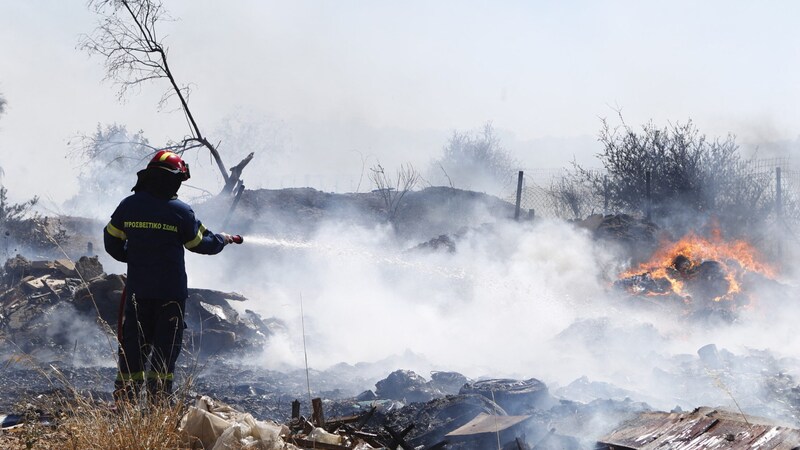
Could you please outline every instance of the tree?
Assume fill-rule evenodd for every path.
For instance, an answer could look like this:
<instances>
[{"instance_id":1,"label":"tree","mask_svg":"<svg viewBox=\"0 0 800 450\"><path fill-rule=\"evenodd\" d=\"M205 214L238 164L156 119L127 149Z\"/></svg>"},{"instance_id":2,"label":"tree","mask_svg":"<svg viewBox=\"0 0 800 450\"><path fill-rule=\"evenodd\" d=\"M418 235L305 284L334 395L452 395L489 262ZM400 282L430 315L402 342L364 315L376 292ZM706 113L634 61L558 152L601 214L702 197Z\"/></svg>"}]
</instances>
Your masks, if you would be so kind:
<instances>
[{"instance_id":1,"label":"tree","mask_svg":"<svg viewBox=\"0 0 800 450\"><path fill-rule=\"evenodd\" d=\"M55 249L58 244L67 240L68 235L57 220L54 221L46 217L42 217L32 210L39 202L38 196L21 203L12 203L7 196L8 190L0 184L0 230L4 241L6 257L9 257L9 239L15 245L19 244L36 251L49 251Z\"/></svg>"},{"instance_id":2,"label":"tree","mask_svg":"<svg viewBox=\"0 0 800 450\"><path fill-rule=\"evenodd\" d=\"M84 36L81 40L80 47L91 54L97 54L105 57L106 79L118 84L118 98L123 99L130 89L139 88L146 82L161 80L168 82L168 86L159 103L159 108L163 108L171 99L177 99L189 125L191 136L184 139L169 148L179 153L195 148L204 147L211 153L225 182L223 192L231 192L239 180L241 169L253 158L251 154L237 165L238 170L229 175L217 149L203 134L188 104L189 87L178 83L176 78L168 63L168 48L163 44L157 29L158 23L169 18L160 0L90 0L89 5L101 18L100 23L91 36Z\"/></svg>"},{"instance_id":3,"label":"tree","mask_svg":"<svg viewBox=\"0 0 800 450\"><path fill-rule=\"evenodd\" d=\"M113 205L129 193L132 184L126 184L120 180L133 180L132 175L136 173L152 155L156 150L143 135L143 131L129 133L124 125L113 124L102 126L98 124L95 132L91 135L81 137L76 143L70 156L79 162L78 186L79 190L76 196L67 202L67 206L77 210L92 211L87 208L100 206L107 209L107 205L97 205L107 198Z\"/></svg>"},{"instance_id":4,"label":"tree","mask_svg":"<svg viewBox=\"0 0 800 450\"><path fill-rule=\"evenodd\" d=\"M0 185L0 226L7 228L25 219L31 211L34 206L38 203L38 197L34 197L31 199L22 203L15 204L10 202L7 197L7 190L4 186Z\"/></svg>"},{"instance_id":5,"label":"tree","mask_svg":"<svg viewBox=\"0 0 800 450\"><path fill-rule=\"evenodd\" d=\"M723 139L709 139L698 131L690 120L683 124L673 124L660 128L649 122L638 132L632 129L621 118L621 125L613 127L604 118L599 139L604 148L598 156L606 173L588 170L576 165L579 178L588 185L597 197L606 198L611 208L628 212L643 211L646 207L646 172L651 174L651 209L653 219L675 219L681 213L688 213L688 220L717 217L730 229L743 230L766 217L771 207L768 197L769 178L755 175L747 170L748 164L740 155L734 137L730 135Z\"/></svg>"},{"instance_id":6,"label":"tree","mask_svg":"<svg viewBox=\"0 0 800 450\"><path fill-rule=\"evenodd\" d=\"M489 191L493 192L506 187L514 180L514 171L517 163L502 146L494 130L492 123L488 121L479 132L464 132L454 131L447 144L443 149L443 155L439 160L435 161L431 170L431 179L442 179L442 174L451 186L459 186L474 190Z\"/></svg>"}]
</instances>

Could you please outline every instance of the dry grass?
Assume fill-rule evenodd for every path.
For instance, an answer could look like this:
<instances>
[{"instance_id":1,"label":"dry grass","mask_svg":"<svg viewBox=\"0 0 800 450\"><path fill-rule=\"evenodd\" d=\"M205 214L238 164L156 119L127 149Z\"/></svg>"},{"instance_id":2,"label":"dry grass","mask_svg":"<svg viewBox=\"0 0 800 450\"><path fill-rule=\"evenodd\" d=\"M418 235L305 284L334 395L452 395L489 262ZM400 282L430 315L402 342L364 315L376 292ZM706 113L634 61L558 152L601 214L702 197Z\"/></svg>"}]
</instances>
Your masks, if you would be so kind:
<instances>
[{"instance_id":1,"label":"dry grass","mask_svg":"<svg viewBox=\"0 0 800 450\"><path fill-rule=\"evenodd\" d=\"M29 414L23 424L0 435L0 448L7 449L130 450L175 449L184 448L179 428L181 418L187 410L183 403L164 402L153 404L145 400L140 401L111 403L103 400L96 400L89 396L73 392L66 394L61 393L44 400L39 396L36 410L45 412L45 416L54 418L46 421L40 420L40 412Z\"/></svg>"},{"instance_id":2,"label":"dry grass","mask_svg":"<svg viewBox=\"0 0 800 450\"><path fill-rule=\"evenodd\" d=\"M20 425L10 430L0 432L0 449L114 450L186 449L179 429L180 420L189 407L180 399L187 399L194 378L188 375L172 396L162 401L153 403L144 396L131 401L114 401L96 398L89 392L84 392L74 387L59 369L51 365L46 367L39 365L29 356L17 356L13 361L33 368L48 381L52 388L51 392L21 401L19 409L24 411L25 421ZM6 362L5 369L12 364Z\"/></svg>"},{"instance_id":3,"label":"dry grass","mask_svg":"<svg viewBox=\"0 0 800 450\"><path fill-rule=\"evenodd\" d=\"M138 450L157 449L170 449L181 448L181 440L179 430L179 423L184 411L183 404L173 405L166 403L153 405L122 402L114 406L85 404L71 411L68 418L64 420L60 428L69 437L66 448L91 450L124 449Z\"/></svg>"},{"instance_id":4,"label":"dry grass","mask_svg":"<svg viewBox=\"0 0 800 450\"><path fill-rule=\"evenodd\" d=\"M141 405L133 403L121 403L116 406L93 401L89 397L72 400L68 410L61 412L54 426L41 423L37 420L29 420L19 427L3 433L0 437L0 448L9 449L127 450L174 449L184 448L179 431L179 422L184 412L183 405L172 406L168 404L154 405Z\"/></svg>"}]
</instances>

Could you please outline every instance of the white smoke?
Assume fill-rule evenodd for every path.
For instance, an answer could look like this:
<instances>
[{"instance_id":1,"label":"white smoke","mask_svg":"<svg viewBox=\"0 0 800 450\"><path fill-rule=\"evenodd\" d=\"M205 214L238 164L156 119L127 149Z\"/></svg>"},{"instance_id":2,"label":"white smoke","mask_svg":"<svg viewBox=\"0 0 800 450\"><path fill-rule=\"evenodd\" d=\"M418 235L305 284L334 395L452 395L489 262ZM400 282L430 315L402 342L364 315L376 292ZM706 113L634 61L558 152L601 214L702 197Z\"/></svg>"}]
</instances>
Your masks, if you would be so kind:
<instances>
[{"instance_id":1,"label":"white smoke","mask_svg":"<svg viewBox=\"0 0 800 450\"><path fill-rule=\"evenodd\" d=\"M587 231L555 219L523 224L486 219L491 223L470 229L458 238L456 252L406 251L419 242L399 242L389 226L359 227L342 223L327 223L310 237L257 235L245 236L244 246L226 249L220 257L192 259L190 284L240 291L251 300L243 306L264 316L281 318L287 325L286 335L273 336L258 363L273 370L308 365L319 370L341 363L377 362L391 355L411 354L417 358L404 367L425 374L430 370L456 370L472 378L488 377L538 378L557 388L585 375L593 381L609 382L657 408L691 407L709 404L737 408L734 398L757 403L761 383L737 383L704 367L696 353L701 346L714 343L722 353L746 360L753 349L767 349L778 357L800 357L793 322L794 312L783 288L765 294L770 300L757 300L732 323L713 325L687 321L681 312L625 297L610 288L612 282L628 262L620 250L594 240ZM729 373L751 373L753 368L731 367ZM672 385L683 378L684 386Z\"/></svg>"}]
</instances>

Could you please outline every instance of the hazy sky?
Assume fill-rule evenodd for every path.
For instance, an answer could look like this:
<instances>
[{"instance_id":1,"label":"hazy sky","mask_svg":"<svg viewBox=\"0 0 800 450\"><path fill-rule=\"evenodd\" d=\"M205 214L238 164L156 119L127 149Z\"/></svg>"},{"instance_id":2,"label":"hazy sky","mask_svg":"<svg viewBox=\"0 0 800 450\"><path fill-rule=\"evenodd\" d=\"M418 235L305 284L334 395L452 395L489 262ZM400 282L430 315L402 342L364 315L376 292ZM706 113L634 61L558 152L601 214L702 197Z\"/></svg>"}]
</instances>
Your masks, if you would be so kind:
<instances>
[{"instance_id":1,"label":"hazy sky","mask_svg":"<svg viewBox=\"0 0 800 450\"><path fill-rule=\"evenodd\" d=\"M766 146L779 140L790 143L788 150L797 150L800 95L800 2L692 1L652 2L634 1L369 1L249 1L171 0L165 3L175 21L162 24L161 33L170 51L170 63L179 81L192 83L191 107L212 142L227 136L220 148L230 166L251 149L257 152L252 168L244 173L249 187L269 186L278 176L313 183L315 175L347 176L361 172L363 156L392 168L406 161L422 168L438 155L452 130L472 130L491 120L508 148L527 167L560 167L575 158L589 165L599 148L595 140L602 117L613 117L621 107L627 122L636 126L652 118L658 125L692 118L703 133L715 136L734 132L742 144ZM97 19L82 0L0 0L0 91L9 103L0 120L0 166L12 197L21 198L36 194L57 203L75 193L76 162L65 158L70 139L94 130L97 124L122 123L132 131L141 129L156 145L189 133L181 113L157 110L156 103L166 85L149 84L120 104L113 85L103 81L103 61L76 50L80 34L91 32ZM251 124L240 138L226 134L221 124L243 119Z\"/></svg>"}]
</instances>

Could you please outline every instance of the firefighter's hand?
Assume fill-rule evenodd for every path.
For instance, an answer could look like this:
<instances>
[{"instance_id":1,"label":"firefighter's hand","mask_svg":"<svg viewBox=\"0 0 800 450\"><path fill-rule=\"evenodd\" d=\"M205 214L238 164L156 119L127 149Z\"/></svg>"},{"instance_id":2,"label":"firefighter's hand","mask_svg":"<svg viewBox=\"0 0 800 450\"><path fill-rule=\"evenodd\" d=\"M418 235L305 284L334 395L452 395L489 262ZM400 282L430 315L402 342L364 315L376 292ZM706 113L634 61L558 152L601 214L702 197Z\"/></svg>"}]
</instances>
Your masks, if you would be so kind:
<instances>
[{"instance_id":1,"label":"firefighter's hand","mask_svg":"<svg viewBox=\"0 0 800 450\"><path fill-rule=\"evenodd\" d=\"M234 243L234 238L232 235L222 232L224 233L220 233L223 239L225 244L229 244Z\"/></svg>"}]
</instances>

